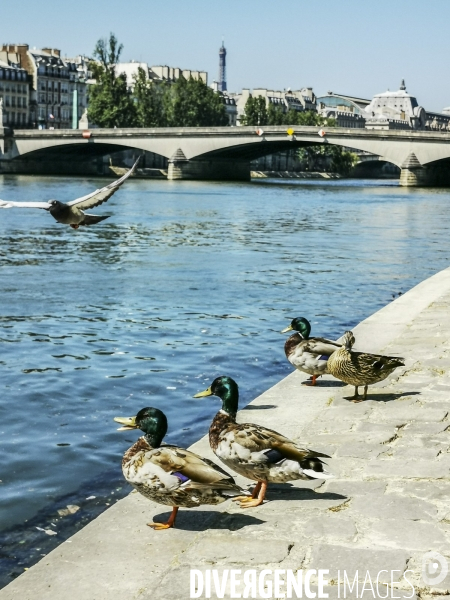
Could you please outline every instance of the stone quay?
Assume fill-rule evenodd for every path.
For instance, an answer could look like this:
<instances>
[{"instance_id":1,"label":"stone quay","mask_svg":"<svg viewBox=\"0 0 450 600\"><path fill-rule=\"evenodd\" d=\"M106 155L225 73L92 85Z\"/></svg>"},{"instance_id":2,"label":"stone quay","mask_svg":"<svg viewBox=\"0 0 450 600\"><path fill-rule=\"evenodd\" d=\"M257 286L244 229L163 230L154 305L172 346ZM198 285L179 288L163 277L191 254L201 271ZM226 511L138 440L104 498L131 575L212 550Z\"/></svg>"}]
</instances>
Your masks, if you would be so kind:
<instances>
[{"instance_id":1,"label":"stone quay","mask_svg":"<svg viewBox=\"0 0 450 600\"><path fill-rule=\"evenodd\" d=\"M0 600L180 600L190 598L190 570L216 570L220 578L228 569L242 572L249 570L311 571L310 592L317 593L318 569L327 570L325 592L329 598L450 598L450 576L428 576L421 566L427 553L437 553L444 563L450 563L450 417L450 267L426 280L355 327L356 349L405 356L407 365L379 384L369 388L368 400L355 405L346 399L354 390L326 375L314 389L300 385L307 376L296 371L242 409L237 419L266 425L313 449L329 454L328 466L335 479L268 486L267 502L256 508L243 510L230 501L217 507L180 510L175 530L155 531L145 525L148 521L166 519L170 510L133 493L117 503L0 591ZM193 450L216 461L205 437L192 446ZM351 584L358 583L358 592L341 589L344 570ZM210 598L233 597L227 584L224 596L212 591ZM255 597L278 598L267 590L259 590ZM250 481L237 477L239 484L248 485Z\"/></svg>"}]
</instances>

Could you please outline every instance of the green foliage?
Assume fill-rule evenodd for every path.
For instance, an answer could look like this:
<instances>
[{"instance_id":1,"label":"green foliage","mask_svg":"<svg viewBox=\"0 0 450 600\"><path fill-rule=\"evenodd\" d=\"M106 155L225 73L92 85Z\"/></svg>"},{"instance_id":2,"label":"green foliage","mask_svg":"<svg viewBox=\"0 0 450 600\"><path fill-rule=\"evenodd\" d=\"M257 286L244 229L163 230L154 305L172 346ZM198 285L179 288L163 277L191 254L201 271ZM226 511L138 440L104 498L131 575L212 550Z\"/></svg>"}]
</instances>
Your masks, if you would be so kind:
<instances>
[{"instance_id":1,"label":"green foliage","mask_svg":"<svg viewBox=\"0 0 450 600\"><path fill-rule=\"evenodd\" d=\"M144 70L139 67L135 80L134 90L133 94L134 98L136 115L136 127L162 127L167 126L167 120L165 100L165 96L167 93L167 86L164 82L157 85L148 79Z\"/></svg>"},{"instance_id":2,"label":"green foliage","mask_svg":"<svg viewBox=\"0 0 450 600\"><path fill-rule=\"evenodd\" d=\"M130 127L135 124L136 116L135 106L130 93L127 88L126 76L122 74L117 76L115 72L115 66L118 62L123 48L118 42L116 37L111 33L108 41L103 39L98 41L94 50L94 56L99 61L90 63L96 83L89 88L89 118L100 127Z\"/></svg>"},{"instance_id":3,"label":"green foliage","mask_svg":"<svg viewBox=\"0 0 450 600\"><path fill-rule=\"evenodd\" d=\"M100 39L97 43L93 53L97 61L90 64L96 84L89 87L89 118L100 127L170 127L222 126L229 123L222 97L211 89L201 80L180 78L173 84L162 82L155 83L149 80L144 70L139 68L135 78L133 91L128 90L125 74L116 75L115 68L119 61L123 46L119 44L116 37L111 32L109 40Z\"/></svg>"},{"instance_id":4,"label":"green foliage","mask_svg":"<svg viewBox=\"0 0 450 600\"><path fill-rule=\"evenodd\" d=\"M285 114L282 107L280 105L276 105L270 102L267 111L267 125L281 125L285 124Z\"/></svg>"},{"instance_id":5,"label":"green foliage","mask_svg":"<svg viewBox=\"0 0 450 600\"><path fill-rule=\"evenodd\" d=\"M241 120L243 125L256 126L262 126L268 124L268 113L266 107L266 102L264 98L260 96L254 98L251 95L248 99L244 108L244 113Z\"/></svg>"},{"instance_id":6,"label":"green foliage","mask_svg":"<svg viewBox=\"0 0 450 600\"><path fill-rule=\"evenodd\" d=\"M336 146L333 147L337 150L336 151L332 158L332 162L331 167L334 172L344 175L348 175L358 160L358 156L354 153L347 151L343 150L343 148Z\"/></svg>"},{"instance_id":7,"label":"green foliage","mask_svg":"<svg viewBox=\"0 0 450 600\"><path fill-rule=\"evenodd\" d=\"M357 161L357 156L353 153L345 150L339 146L324 144L319 145L309 146L298 149L297 154L300 161L304 164L306 169L310 171L317 170L327 170L344 175L348 175Z\"/></svg>"},{"instance_id":8,"label":"green foliage","mask_svg":"<svg viewBox=\"0 0 450 600\"><path fill-rule=\"evenodd\" d=\"M335 126L335 119L326 119L314 111L296 111L291 109L285 110L283 105L270 102L267 108L265 98L261 96L254 97L250 96L246 103L243 116L241 120L244 125L258 126L271 125L284 125L329 126Z\"/></svg>"},{"instance_id":9,"label":"green foliage","mask_svg":"<svg viewBox=\"0 0 450 600\"><path fill-rule=\"evenodd\" d=\"M339 146L324 144L318 144L301 148L297 151L297 155L300 161L303 162L307 170L327 170L344 175L348 175L357 161L357 156L353 153L346 151ZM311 111L306 111L301 113L297 113L299 122L295 123L301 125L311 125L329 128L336 127L336 120L332 118L327 118L321 117L318 113Z\"/></svg>"},{"instance_id":10,"label":"green foliage","mask_svg":"<svg viewBox=\"0 0 450 600\"><path fill-rule=\"evenodd\" d=\"M167 88L165 96L165 106L168 126L174 127L221 126L228 124L228 119L224 105L221 96L217 94L200 79L188 78L181 77L173 84Z\"/></svg>"}]
</instances>

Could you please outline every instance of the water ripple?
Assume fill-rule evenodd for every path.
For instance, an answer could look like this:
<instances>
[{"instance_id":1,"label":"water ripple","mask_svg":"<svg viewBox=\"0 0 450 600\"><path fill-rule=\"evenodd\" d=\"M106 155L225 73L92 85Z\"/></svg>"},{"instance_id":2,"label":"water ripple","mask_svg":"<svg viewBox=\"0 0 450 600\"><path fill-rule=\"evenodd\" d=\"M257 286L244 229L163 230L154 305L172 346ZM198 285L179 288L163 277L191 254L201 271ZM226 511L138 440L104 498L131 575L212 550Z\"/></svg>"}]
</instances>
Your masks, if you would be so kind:
<instances>
[{"instance_id":1,"label":"water ripple","mask_svg":"<svg viewBox=\"0 0 450 600\"><path fill-rule=\"evenodd\" d=\"M116 432L112 417L132 415L143 406L153 405L165 411L169 421L168 441L187 445L206 432L219 403L215 400L194 401L192 395L207 386L216 375L230 374L239 382L243 405L292 371L283 354L283 337L279 333L294 316L308 316L317 335L337 336L424 278L449 265L448 191L408 190L366 182L260 182L251 185L181 182L140 181L131 181L101 209L112 217L99 226L75 231L51 222L48 215L27 211L2 211L0 238L1 297L0 340L2 374L0 452L2 456L0 529L7 531L1 541L13 545L27 537L27 521L41 527L63 496L83 507L83 523L99 511L84 501L83 491L97 481L96 495L105 497L114 478L121 480L120 456L135 437ZM76 197L97 187L97 181L50 178L0 177L0 197L14 199L29 197L58 197L62 185L65 198Z\"/></svg>"}]
</instances>

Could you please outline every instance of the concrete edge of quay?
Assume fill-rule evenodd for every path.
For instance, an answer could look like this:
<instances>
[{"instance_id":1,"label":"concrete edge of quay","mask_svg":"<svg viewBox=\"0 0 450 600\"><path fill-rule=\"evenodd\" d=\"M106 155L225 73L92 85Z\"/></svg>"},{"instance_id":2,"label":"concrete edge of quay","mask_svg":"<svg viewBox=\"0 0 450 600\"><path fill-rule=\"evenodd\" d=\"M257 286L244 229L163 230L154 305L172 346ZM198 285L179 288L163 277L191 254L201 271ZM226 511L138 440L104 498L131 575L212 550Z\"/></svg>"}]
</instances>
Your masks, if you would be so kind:
<instances>
[{"instance_id":1,"label":"concrete edge of quay","mask_svg":"<svg viewBox=\"0 0 450 600\"><path fill-rule=\"evenodd\" d=\"M232 528L232 518L253 519L251 511L240 511L234 504L227 502L219 506L180 510L176 529L165 531L154 531L145 525L155 517L156 522L166 517L171 509L150 502L137 493L132 493L118 502L0 591L0 600L59 600L63 597L79 600L125 600L150 598L168 571L178 567L181 557L200 539L213 538L219 530L223 534ZM238 413L238 420L255 422L279 431L290 437L298 437L298 432L329 406L330 396L340 390L329 375L323 379L323 384L313 388L300 386L306 375L295 371L258 397ZM354 327L357 348L378 353L400 336L412 321L441 297L450 292L450 267L425 280ZM210 450L207 435L190 447L195 451L218 462ZM299 481L294 483L295 487L314 489L314 483ZM249 481L237 476L237 482L248 486ZM315 447L315 450L327 452L327 448ZM120 456L116 466L120 470ZM185 563L195 568L196 563ZM280 335L280 345L285 340Z\"/></svg>"}]
</instances>

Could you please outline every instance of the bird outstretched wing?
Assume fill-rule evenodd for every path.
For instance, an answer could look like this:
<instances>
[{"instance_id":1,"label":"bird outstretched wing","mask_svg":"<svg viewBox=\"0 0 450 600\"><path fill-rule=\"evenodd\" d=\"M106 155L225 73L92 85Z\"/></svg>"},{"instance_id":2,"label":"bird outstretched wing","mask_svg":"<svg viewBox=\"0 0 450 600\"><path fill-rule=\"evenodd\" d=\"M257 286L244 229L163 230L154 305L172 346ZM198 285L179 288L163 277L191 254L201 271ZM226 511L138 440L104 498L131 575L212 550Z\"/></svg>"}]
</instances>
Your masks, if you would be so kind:
<instances>
[{"instance_id":1,"label":"bird outstretched wing","mask_svg":"<svg viewBox=\"0 0 450 600\"><path fill-rule=\"evenodd\" d=\"M10 208L14 207L25 208L35 208L49 210L52 206L47 202L20 202L8 201L0 200L0 208Z\"/></svg>"},{"instance_id":2,"label":"bird outstretched wing","mask_svg":"<svg viewBox=\"0 0 450 600\"><path fill-rule=\"evenodd\" d=\"M67 203L67 206L75 206L79 209L83 210L95 207L107 201L115 192L135 171L141 157L139 157L128 172L116 181L87 195Z\"/></svg>"}]
</instances>

